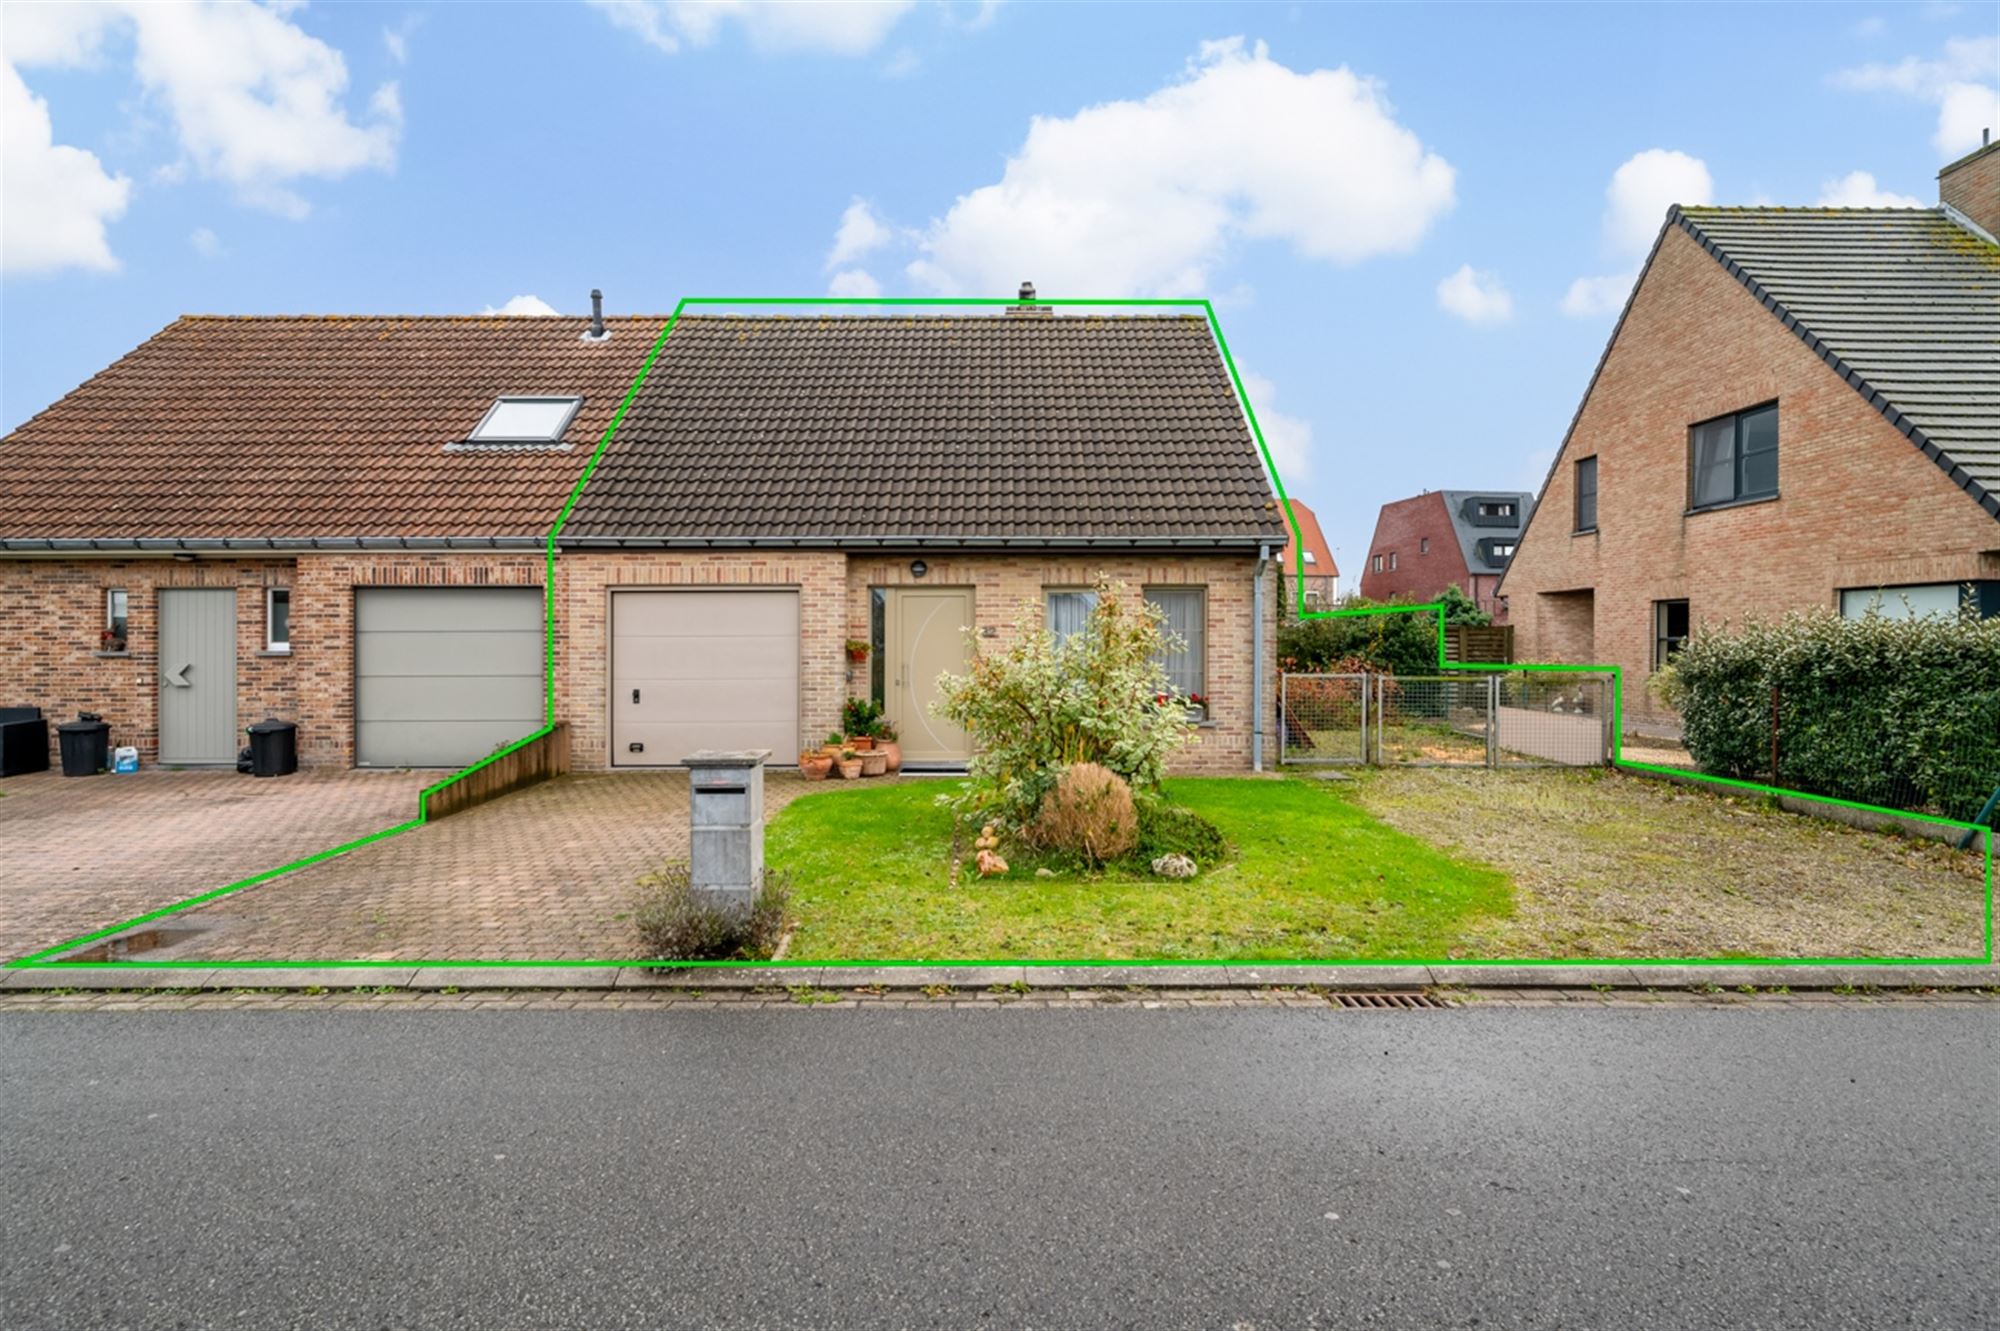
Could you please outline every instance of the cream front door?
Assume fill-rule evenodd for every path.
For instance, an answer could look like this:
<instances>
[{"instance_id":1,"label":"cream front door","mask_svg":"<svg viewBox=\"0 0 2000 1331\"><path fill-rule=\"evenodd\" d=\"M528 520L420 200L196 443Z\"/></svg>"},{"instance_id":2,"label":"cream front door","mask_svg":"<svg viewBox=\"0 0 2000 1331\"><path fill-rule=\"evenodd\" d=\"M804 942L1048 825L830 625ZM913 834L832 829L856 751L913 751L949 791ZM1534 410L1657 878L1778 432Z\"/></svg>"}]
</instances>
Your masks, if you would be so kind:
<instances>
[{"instance_id":1,"label":"cream front door","mask_svg":"<svg viewBox=\"0 0 2000 1331\"><path fill-rule=\"evenodd\" d=\"M960 728L932 714L930 705L938 698L937 679L944 673L963 674L969 666L971 649L964 630L973 624L973 591L966 588L890 588L885 596L885 712L898 731L905 763L957 764L971 757L970 740Z\"/></svg>"}]
</instances>

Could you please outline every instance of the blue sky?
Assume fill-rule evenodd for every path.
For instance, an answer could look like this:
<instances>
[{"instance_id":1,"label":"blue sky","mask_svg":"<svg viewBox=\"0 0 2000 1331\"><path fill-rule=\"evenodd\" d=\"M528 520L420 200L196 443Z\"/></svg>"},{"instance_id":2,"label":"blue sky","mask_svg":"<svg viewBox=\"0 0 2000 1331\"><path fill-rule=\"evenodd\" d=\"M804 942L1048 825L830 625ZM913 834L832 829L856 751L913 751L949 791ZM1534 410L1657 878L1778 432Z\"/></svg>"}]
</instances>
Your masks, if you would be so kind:
<instances>
[{"instance_id":1,"label":"blue sky","mask_svg":"<svg viewBox=\"0 0 2000 1331\"><path fill-rule=\"evenodd\" d=\"M1049 297L1204 295L1214 299L1291 491L1319 509L1344 574L1357 575L1377 505L1422 489L1537 486L1668 202L1935 203L1934 171L2000 119L2000 22L1992 5L1467 7L916 5L9 6L0 14L5 168L0 174L0 427L10 429L182 313L455 313L507 306L581 312L599 285L612 312L667 312L681 295L1006 295L1025 277Z\"/></svg>"}]
</instances>

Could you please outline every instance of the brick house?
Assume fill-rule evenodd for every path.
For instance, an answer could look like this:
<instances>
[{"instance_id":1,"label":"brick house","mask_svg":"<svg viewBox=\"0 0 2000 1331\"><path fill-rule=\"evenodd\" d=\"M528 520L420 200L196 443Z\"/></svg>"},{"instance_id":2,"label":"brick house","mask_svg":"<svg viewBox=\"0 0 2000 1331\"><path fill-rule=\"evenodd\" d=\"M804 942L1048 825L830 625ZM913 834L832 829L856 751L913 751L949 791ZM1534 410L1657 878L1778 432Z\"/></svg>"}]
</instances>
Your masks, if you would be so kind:
<instances>
[{"instance_id":1,"label":"brick house","mask_svg":"<svg viewBox=\"0 0 2000 1331\"><path fill-rule=\"evenodd\" d=\"M1731 623L1817 606L1849 614L1956 610L1963 600L1984 614L2000 612L2000 209L2000 145L1989 146L1943 170L1939 209L1674 208L1670 212L1542 489L1541 502L1503 582L1523 659L1621 664L1628 718L1668 729L1678 722L1643 686L1694 625Z\"/></svg>"},{"instance_id":2,"label":"brick house","mask_svg":"<svg viewBox=\"0 0 2000 1331\"><path fill-rule=\"evenodd\" d=\"M1359 586L1362 595L1373 600L1431 601L1450 588L1456 586L1499 622L1506 620L1506 606L1498 599L1497 588L1534 508L1534 495L1515 491L1440 490L1382 505Z\"/></svg>"},{"instance_id":3,"label":"brick house","mask_svg":"<svg viewBox=\"0 0 2000 1331\"><path fill-rule=\"evenodd\" d=\"M1338 597L1338 568L1314 511L1301 501L1287 499L1296 524L1298 540L1294 541L1288 526L1286 545L1279 555L1281 615L1295 617L1302 602L1307 611L1333 609Z\"/></svg>"},{"instance_id":4,"label":"brick house","mask_svg":"<svg viewBox=\"0 0 2000 1331\"><path fill-rule=\"evenodd\" d=\"M0 704L100 712L148 764L232 763L243 725L270 715L298 722L303 763L455 768L541 725L549 689L579 768L671 765L694 747L770 747L781 764L837 726L846 697L877 695L901 727L911 764L962 762L964 740L927 717L937 672L964 664L963 622L998 640L1025 604L1043 604L1058 629L1074 622L1099 574L1145 589L1187 642L1166 664L1178 683L1209 701L1191 769L1246 769L1257 759L1256 708L1271 668L1270 557L1284 538L1273 498L1214 340L1198 318L1024 317L681 319L572 515L547 585L547 536L665 320L534 318L187 318L177 322L0 441ZM848 661L846 639L873 645L865 662Z\"/></svg>"}]
</instances>

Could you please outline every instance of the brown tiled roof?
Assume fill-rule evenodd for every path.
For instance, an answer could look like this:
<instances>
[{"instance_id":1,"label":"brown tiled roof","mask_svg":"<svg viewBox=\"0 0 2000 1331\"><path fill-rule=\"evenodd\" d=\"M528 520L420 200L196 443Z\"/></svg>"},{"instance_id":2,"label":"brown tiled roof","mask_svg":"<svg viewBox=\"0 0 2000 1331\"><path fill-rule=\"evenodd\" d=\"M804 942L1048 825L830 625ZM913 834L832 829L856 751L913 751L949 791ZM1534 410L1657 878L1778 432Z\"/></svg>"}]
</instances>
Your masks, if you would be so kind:
<instances>
[{"instance_id":1,"label":"brown tiled roof","mask_svg":"<svg viewBox=\"0 0 2000 1331\"><path fill-rule=\"evenodd\" d=\"M1306 576L1338 577L1338 569L1314 511L1301 501L1287 500L1297 524L1303 550L1311 554L1313 562L1304 566ZM1280 566L1286 573L1295 573L1300 565L1287 531L1287 541L1280 558Z\"/></svg>"},{"instance_id":2,"label":"brown tiled roof","mask_svg":"<svg viewBox=\"0 0 2000 1331\"><path fill-rule=\"evenodd\" d=\"M1283 540L1284 528L1236 393L1208 325L1198 317L1008 316L682 317L563 532L565 541L1003 542L1080 543Z\"/></svg>"},{"instance_id":3,"label":"brown tiled roof","mask_svg":"<svg viewBox=\"0 0 2000 1331\"><path fill-rule=\"evenodd\" d=\"M614 336L602 343L580 342L586 319L556 317L336 318L187 318L177 321L0 441L0 540L350 540L356 538L530 538L544 536L665 321L659 317L606 320ZM453 451L501 394L581 395L585 401L564 435L567 451Z\"/></svg>"}]
</instances>

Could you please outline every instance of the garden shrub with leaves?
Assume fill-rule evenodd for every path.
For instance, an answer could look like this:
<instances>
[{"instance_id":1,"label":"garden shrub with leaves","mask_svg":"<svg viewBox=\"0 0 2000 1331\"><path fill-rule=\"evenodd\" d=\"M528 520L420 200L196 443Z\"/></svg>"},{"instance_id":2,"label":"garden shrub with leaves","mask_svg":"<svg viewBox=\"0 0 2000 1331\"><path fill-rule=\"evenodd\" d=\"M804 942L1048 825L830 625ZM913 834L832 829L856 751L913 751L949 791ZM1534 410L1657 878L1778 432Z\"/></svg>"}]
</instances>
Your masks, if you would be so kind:
<instances>
[{"instance_id":1,"label":"garden shrub with leaves","mask_svg":"<svg viewBox=\"0 0 2000 1331\"><path fill-rule=\"evenodd\" d=\"M1130 785L1099 763L1076 763L1064 770L1042 802L1025 834L1030 845L1074 853L1095 866L1130 853L1138 839L1138 816Z\"/></svg>"},{"instance_id":2,"label":"garden shrub with leaves","mask_svg":"<svg viewBox=\"0 0 2000 1331\"><path fill-rule=\"evenodd\" d=\"M1276 640L1280 669L1287 673L1336 673L1359 666L1361 670L1408 676L1436 675L1439 670L1438 617L1433 613L1388 613L1302 621L1281 626ZM1435 599L1445 607L1445 623L1450 626L1485 627L1492 618L1455 585ZM1412 603L1401 599L1379 602L1356 597L1342 603L1341 609L1394 608Z\"/></svg>"},{"instance_id":3,"label":"garden shrub with leaves","mask_svg":"<svg viewBox=\"0 0 2000 1331\"><path fill-rule=\"evenodd\" d=\"M1162 631L1162 613L1124 585L1098 581L1096 605L1082 630L1059 642L1045 626L1040 606L1026 607L1006 647L986 652L975 635L969 674L942 678L936 712L965 730L975 746L964 796L956 802L962 814L997 821L1018 834L1026 829L1065 769L1081 763L1099 764L1124 780L1140 801L1160 784L1169 755L1193 735L1185 698L1174 689L1161 664L1162 651L1177 641Z\"/></svg>"},{"instance_id":4,"label":"garden shrub with leaves","mask_svg":"<svg viewBox=\"0 0 2000 1331\"><path fill-rule=\"evenodd\" d=\"M1663 701L1681 713L1685 743L1694 759L1713 775L1771 781L1773 695L1776 690L1778 785L1860 802L1971 819L2000 780L2000 621L1944 617L1846 619L1826 609L1733 629L1697 630L1653 684Z\"/></svg>"},{"instance_id":5,"label":"garden shrub with leaves","mask_svg":"<svg viewBox=\"0 0 2000 1331\"><path fill-rule=\"evenodd\" d=\"M1138 838L1132 858L1146 864L1163 855L1178 854L1191 858L1203 872L1221 863L1227 856L1227 845L1219 828L1212 822L1191 810L1163 799L1144 801L1138 806Z\"/></svg>"},{"instance_id":6,"label":"garden shrub with leaves","mask_svg":"<svg viewBox=\"0 0 2000 1331\"><path fill-rule=\"evenodd\" d=\"M698 897L692 890L687 862L672 861L637 880L640 891L634 907L634 920L644 958L666 960L769 959L782 936L791 894L790 880L770 869L749 913L722 909Z\"/></svg>"}]
</instances>

